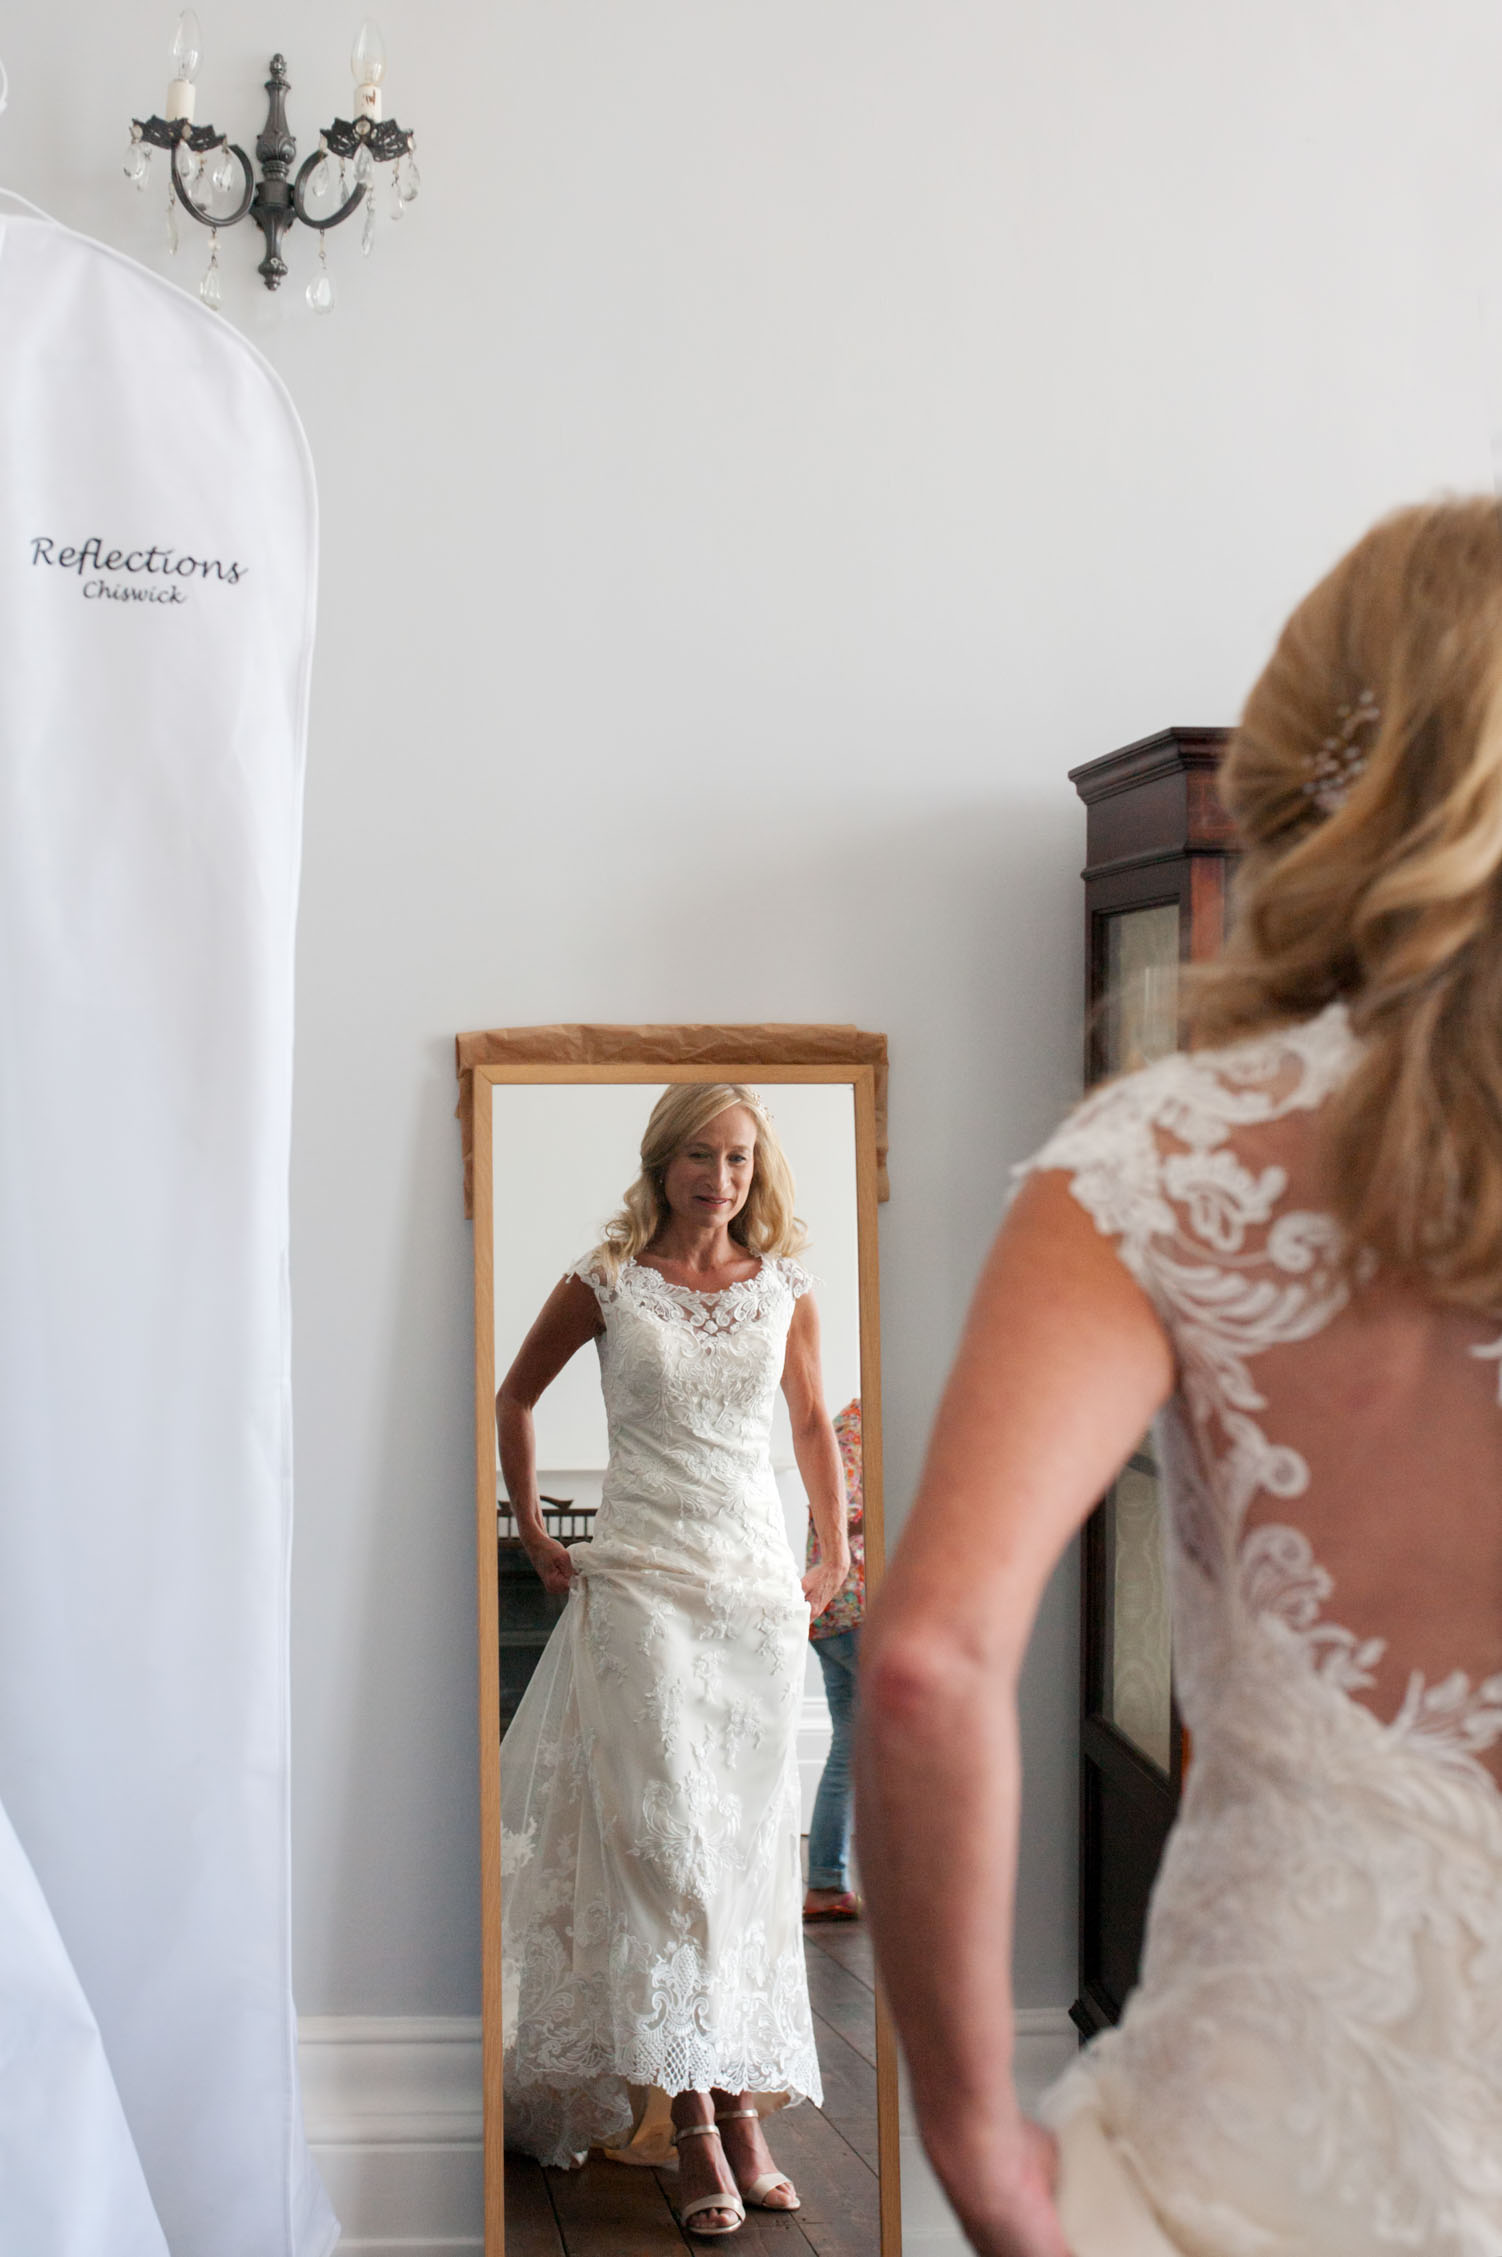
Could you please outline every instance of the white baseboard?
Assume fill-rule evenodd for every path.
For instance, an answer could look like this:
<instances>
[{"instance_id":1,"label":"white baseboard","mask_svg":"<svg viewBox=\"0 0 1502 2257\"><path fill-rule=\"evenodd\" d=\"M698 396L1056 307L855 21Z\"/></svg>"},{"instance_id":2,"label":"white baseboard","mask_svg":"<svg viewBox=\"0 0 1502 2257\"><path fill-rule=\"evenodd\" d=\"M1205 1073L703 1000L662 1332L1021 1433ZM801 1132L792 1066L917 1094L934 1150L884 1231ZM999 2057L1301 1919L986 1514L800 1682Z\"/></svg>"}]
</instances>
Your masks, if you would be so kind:
<instances>
[{"instance_id":1,"label":"white baseboard","mask_svg":"<svg viewBox=\"0 0 1502 2257\"><path fill-rule=\"evenodd\" d=\"M477 2017L319 2017L301 2021L299 2051L307 2135L343 2230L338 2257L481 2257L483 2242L481 2027ZM914 2257L963 2257L965 2245L927 2168L905 2107L902 2138L905 2238ZM1025 2107L1065 2067L1077 2048L1078 2037L1064 2009L1021 2009L1016 2014L1016 2076Z\"/></svg>"},{"instance_id":2,"label":"white baseboard","mask_svg":"<svg viewBox=\"0 0 1502 2257\"><path fill-rule=\"evenodd\" d=\"M1080 2035L1065 2008L1019 2009L1014 2010L1014 2077L1023 2108L1031 2111L1040 2095L1076 2059L1080 2046Z\"/></svg>"},{"instance_id":3,"label":"white baseboard","mask_svg":"<svg viewBox=\"0 0 1502 2257\"><path fill-rule=\"evenodd\" d=\"M327 2017L301 2020L299 2053L308 2139L343 2230L339 2257L479 2257L483 2249L481 2026L477 2017Z\"/></svg>"}]
</instances>

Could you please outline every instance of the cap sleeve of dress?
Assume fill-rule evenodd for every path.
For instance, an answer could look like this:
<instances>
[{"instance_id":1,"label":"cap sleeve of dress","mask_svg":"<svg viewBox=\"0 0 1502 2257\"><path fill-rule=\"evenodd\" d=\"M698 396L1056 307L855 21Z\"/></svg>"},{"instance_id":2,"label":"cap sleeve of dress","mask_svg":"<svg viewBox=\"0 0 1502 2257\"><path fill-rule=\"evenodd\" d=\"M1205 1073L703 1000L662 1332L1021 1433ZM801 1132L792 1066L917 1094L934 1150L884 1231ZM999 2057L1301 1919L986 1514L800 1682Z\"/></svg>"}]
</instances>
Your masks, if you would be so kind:
<instances>
[{"instance_id":1,"label":"cap sleeve of dress","mask_svg":"<svg viewBox=\"0 0 1502 2257\"><path fill-rule=\"evenodd\" d=\"M1167 1319L1183 1320L1196 1295L1207 1295L1227 1253L1235 1251L1240 1272L1265 1234L1274 1262L1292 1274L1306 1269L1339 1228L1329 1216L1276 1218L1287 1180L1285 1170L1239 1141L1262 1125L1298 1112L1313 1112L1344 1081L1361 1052L1343 1004L1335 1002L1311 1020L1248 1037L1219 1050L1173 1053L1094 1090L1016 1175L1055 1170L1067 1174L1070 1191Z\"/></svg>"},{"instance_id":2,"label":"cap sleeve of dress","mask_svg":"<svg viewBox=\"0 0 1502 2257\"><path fill-rule=\"evenodd\" d=\"M1176 1056L1117 1079L1087 1097L1036 1153L1012 1170L1019 1182L1031 1174L1056 1171L1067 1175L1070 1192L1104 1236L1110 1238L1125 1266L1156 1302L1159 1298L1147 1250L1152 1239L1175 1230L1175 1217L1162 1181L1163 1161L1158 1132L1159 1115L1171 1099L1177 1069L1185 1062Z\"/></svg>"},{"instance_id":3,"label":"cap sleeve of dress","mask_svg":"<svg viewBox=\"0 0 1502 2257\"><path fill-rule=\"evenodd\" d=\"M591 1287L600 1303L604 1305L614 1298L614 1284L607 1270L600 1248L595 1247L571 1264L564 1274L566 1279L578 1278Z\"/></svg>"},{"instance_id":4,"label":"cap sleeve of dress","mask_svg":"<svg viewBox=\"0 0 1502 2257\"><path fill-rule=\"evenodd\" d=\"M776 1265L788 1288L794 1302L813 1289L816 1280L800 1263L790 1256L776 1257Z\"/></svg>"}]
</instances>

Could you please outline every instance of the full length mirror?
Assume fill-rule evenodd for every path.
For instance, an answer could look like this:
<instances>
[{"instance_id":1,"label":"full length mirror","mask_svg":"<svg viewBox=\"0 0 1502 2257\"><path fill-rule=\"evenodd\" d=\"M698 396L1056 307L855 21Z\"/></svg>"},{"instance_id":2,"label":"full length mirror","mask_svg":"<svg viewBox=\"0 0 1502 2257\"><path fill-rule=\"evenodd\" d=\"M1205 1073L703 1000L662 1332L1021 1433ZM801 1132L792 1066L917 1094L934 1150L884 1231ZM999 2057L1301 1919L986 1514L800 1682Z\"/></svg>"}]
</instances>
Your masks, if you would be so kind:
<instances>
[{"instance_id":1,"label":"full length mirror","mask_svg":"<svg viewBox=\"0 0 1502 2257\"><path fill-rule=\"evenodd\" d=\"M843 1771L864 1580L881 1566L874 1087L870 1065L732 1066L477 1066L473 1091L488 2250L586 2257L698 2247L723 2234L831 2257L899 2253L895 2074L849 1856Z\"/></svg>"}]
</instances>

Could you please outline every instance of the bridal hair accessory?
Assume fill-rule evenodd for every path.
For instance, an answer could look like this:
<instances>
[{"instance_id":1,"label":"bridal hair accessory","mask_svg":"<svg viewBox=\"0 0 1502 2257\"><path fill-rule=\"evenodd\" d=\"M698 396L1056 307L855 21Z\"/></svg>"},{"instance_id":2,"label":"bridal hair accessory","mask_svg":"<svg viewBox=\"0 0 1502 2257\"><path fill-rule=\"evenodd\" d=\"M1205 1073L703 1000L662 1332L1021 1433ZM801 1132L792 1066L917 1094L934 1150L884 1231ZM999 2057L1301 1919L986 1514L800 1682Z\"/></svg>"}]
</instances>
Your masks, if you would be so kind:
<instances>
[{"instance_id":1,"label":"bridal hair accessory","mask_svg":"<svg viewBox=\"0 0 1502 2257\"><path fill-rule=\"evenodd\" d=\"M1302 788L1305 796L1312 799L1323 815L1332 815L1343 805L1350 790L1367 765L1367 751L1358 740L1364 731L1379 724L1382 714L1371 689L1363 689L1355 705L1343 704L1336 709L1338 731L1326 737L1308 764L1310 773Z\"/></svg>"}]
</instances>

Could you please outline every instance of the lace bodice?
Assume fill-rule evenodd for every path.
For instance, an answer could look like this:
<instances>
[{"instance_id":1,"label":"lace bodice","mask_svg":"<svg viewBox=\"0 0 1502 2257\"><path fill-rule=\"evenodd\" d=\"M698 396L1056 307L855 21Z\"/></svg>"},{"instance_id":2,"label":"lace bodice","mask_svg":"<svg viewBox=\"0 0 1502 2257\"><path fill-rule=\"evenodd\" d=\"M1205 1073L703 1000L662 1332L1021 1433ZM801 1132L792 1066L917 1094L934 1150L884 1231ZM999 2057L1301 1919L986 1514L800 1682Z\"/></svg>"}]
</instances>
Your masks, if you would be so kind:
<instances>
[{"instance_id":1,"label":"lace bodice","mask_svg":"<svg viewBox=\"0 0 1502 2257\"><path fill-rule=\"evenodd\" d=\"M649 1265L628 1259L613 1279L595 1255L573 1266L596 1293L604 1326L597 1339L609 1437L609 1464L594 1542L713 1562L773 1565L784 1579L793 1566L770 1456L772 1422L794 1304L812 1282L801 1265L787 1257L765 1257L757 1274L711 1294L672 1284Z\"/></svg>"},{"instance_id":2,"label":"lace bodice","mask_svg":"<svg viewBox=\"0 0 1502 2257\"><path fill-rule=\"evenodd\" d=\"M1156 1435L1165 1482L1176 1689L1193 1747L1183 1808L1156 1889L1141 1984L1122 2023L1065 2088L1064 2112L1088 2091L1185 2248L1209 2253L1420 2250L1428 2257L1500 2257L1502 2239L1502 1433L1496 1328L1342 1259L1341 1233L1321 1197L1320 1109L1359 1055L1343 1007L1223 1052L1171 1056L1092 1095L1028 1166L1067 1171L1072 1190L1154 1303L1175 1351L1179 1382Z\"/></svg>"}]
</instances>

